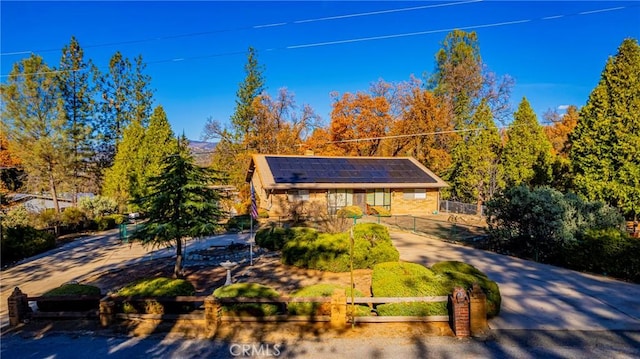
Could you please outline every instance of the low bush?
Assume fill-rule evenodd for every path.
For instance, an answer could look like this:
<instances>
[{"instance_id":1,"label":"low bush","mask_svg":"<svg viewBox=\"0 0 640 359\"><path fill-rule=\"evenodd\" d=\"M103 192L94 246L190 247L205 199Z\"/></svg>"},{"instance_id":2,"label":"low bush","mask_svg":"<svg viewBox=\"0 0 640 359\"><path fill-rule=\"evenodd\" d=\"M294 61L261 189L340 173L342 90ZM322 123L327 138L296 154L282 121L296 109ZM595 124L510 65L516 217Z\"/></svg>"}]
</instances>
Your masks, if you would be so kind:
<instances>
[{"instance_id":1,"label":"low bush","mask_svg":"<svg viewBox=\"0 0 640 359\"><path fill-rule=\"evenodd\" d=\"M372 277L372 290L374 297L406 297L429 296L440 296L449 294L446 287L442 285L440 278L431 270L419 264L406 262L388 262L374 266ZM411 303L393 303L377 305L376 309L380 316L425 316L448 315L447 302L430 303L418 302Z\"/></svg>"},{"instance_id":2,"label":"low bush","mask_svg":"<svg viewBox=\"0 0 640 359\"><path fill-rule=\"evenodd\" d=\"M98 217L93 220L94 224L93 226L95 230L101 231L116 228L120 224L124 223L126 216L118 214L112 214L104 216Z\"/></svg>"},{"instance_id":3,"label":"low bush","mask_svg":"<svg viewBox=\"0 0 640 359\"><path fill-rule=\"evenodd\" d=\"M350 287L346 287L334 284L316 284L298 290L292 293L291 296L296 298L305 297L331 297L335 290L340 290L347 294L347 299L351 297ZM307 315L311 316L318 315L330 315L331 310L330 303L318 303L307 302L303 303L289 303L288 308L289 315ZM370 308L365 305L355 305L355 316L366 316L370 315ZM363 293L357 290L354 290L353 295L356 297L364 297ZM348 304L347 309L347 314L351 316L352 306Z\"/></svg>"},{"instance_id":4,"label":"low bush","mask_svg":"<svg viewBox=\"0 0 640 359\"><path fill-rule=\"evenodd\" d=\"M80 311L97 310L99 306L99 299L95 300L81 301L37 301L37 306L39 310L44 312L61 311ZM42 297L67 296L80 296L84 295L93 296L97 296L101 295L101 291L98 287L73 283L71 284L65 284L59 287L53 289L43 294Z\"/></svg>"},{"instance_id":5,"label":"low bush","mask_svg":"<svg viewBox=\"0 0 640 359\"><path fill-rule=\"evenodd\" d=\"M369 215L377 216L382 217L389 217L391 216L391 212L385 208L384 207L376 206L372 206L370 207L369 208Z\"/></svg>"},{"instance_id":6,"label":"low bush","mask_svg":"<svg viewBox=\"0 0 640 359\"><path fill-rule=\"evenodd\" d=\"M239 215L231 217L228 221L225 226L228 231L238 231L249 230L251 226L252 217L248 214L243 215ZM253 220L254 228L257 228L257 221Z\"/></svg>"},{"instance_id":7,"label":"low bush","mask_svg":"<svg viewBox=\"0 0 640 359\"><path fill-rule=\"evenodd\" d=\"M631 237L625 232L612 227L608 229L592 230L588 230L578 236L576 241L566 246L564 256L567 266L574 269L612 276L633 281L640 284L640 240Z\"/></svg>"},{"instance_id":8,"label":"low bush","mask_svg":"<svg viewBox=\"0 0 640 359\"><path fill-rule=\"evenodd\" d=\"M345 272L350 270L350 236L348 232L335 234L321 233L316 235L316 232L307 230L287 241L282 248L282 263L305 268L334 272ZM386 227L377 224L365 223L354 226L353 231L354 236L353 263L354 269L373 268L374 264L390 261L398 261L399 253L392 243Z\"/></svg>"},{"instance_id":9,"label":"low bush","mask_svg":"<svg viewBox=\"0 0 640 359\"><path fill-rule=\"evenodd\" d=\"M218 288L213 292L213 296L217 298L235 298L239 297L256 298L277 298L281 295L274 289L267 286L255 283L236 283ZM252 316L259 317L280 314L284 313L283 306L278 304L262 303L243 303L241 304L226 304L222 306L223 311L230 314L241 316Z\"/></svg>"},{"instance_id":10,"label":"low bush","mask_svg":"<svg viewBox=\"0 0 640 359\"><path fill-rule=\"evenodd\" d=\"M65 209L62 213L62 225L67 227L71 231L77 231L81 228L83 224L87 219L85 213L79 209L75 207L70 207Z\"/></svg>"},{"instance_id":11,"label":"low bush","mask_svg":"<svg viewBox=\"0 0 640 359\"><path fill-rule=\"evenodd\" d=\"M161 277L138 280L127 285L116 292L116 296L160 297L191 296L195 295L195 288L191 283L185 280ZM153 299L149 299L144 301L124 301L122 309L125 313L153 314L176 313L182 313L192 311L195 306L191 303L162 303Z\"/></svg>"},{"instance_id":12,"label":"low bush","mask_svg":"<svg viewBox=\"0 0 640 359\"><path fill-rule=\"evenodd\" d=\"M4 228L1 245L1 259L4 264L32 256L46 251L55 248L56 244L55 235L46 231L36 229L30 226L16 226L12 227Z\"/></svg>"},{"instance_id":13,"label":"low bush","mask_svg":"<svg viewBox=\"0 0 640 359\"><path fill-rule=\"evenodd\" d=\"M467 290L471 288L474 283L478 283L486 295L487 301L487 313L488 317L494 317L499 314L501 305L501 297L499 288L496 282L492 281L482 272L473 266L466 263L455 261L445 261L434 264L431 268L432 272L442 275L443 285L447 288L448 294L452 292L454 287L459 286Z\"/></svg>"},{"instance_id":14,"label":"low bush","mask_svg":"<svg viewBox=\"0 0 640 359\"><path fill-rule=\"evenodd\" d=\"M501 298L498 285L492 281L483 273L471 265L461 262L447 261L436 264L430 269L419 264L402 262L394 263L383 263L375 266L372 277L372 291L374 296L381 297L445 296L450 294L457 285L467 290L477 282L487 295L487 313L489 317L497 316L500 310ZM379 315L423 316L428 315L448 315L447 303L417 303L394 303L378 305L377 308Z\"/></svg>"},{"instance_id":15,"label":"low bush","mask_svg":"<svg viewBox=\"0 0 640 359\"><path fill-rule=\"evenodd\" d=\"M337 211L337 217L342 218L362 218L363 214L363 213L362 209L358 206L347 206L342 208Z\"/></svg>"},{"instance_id":16,"label":"low bush","mask_svg":"<svg viewBox=\"0 0 640 359\"><path fill-rule=\"evenodd\" d=\"M281 250L285 243L294 238L299 238L309 240L314 240L318 234L316 230L310 228L302 227L285 228L277 227L271 227L267 228L261 229L255 235L256 244L264 248L271 250Z\"/></svg>"}]
</instances>

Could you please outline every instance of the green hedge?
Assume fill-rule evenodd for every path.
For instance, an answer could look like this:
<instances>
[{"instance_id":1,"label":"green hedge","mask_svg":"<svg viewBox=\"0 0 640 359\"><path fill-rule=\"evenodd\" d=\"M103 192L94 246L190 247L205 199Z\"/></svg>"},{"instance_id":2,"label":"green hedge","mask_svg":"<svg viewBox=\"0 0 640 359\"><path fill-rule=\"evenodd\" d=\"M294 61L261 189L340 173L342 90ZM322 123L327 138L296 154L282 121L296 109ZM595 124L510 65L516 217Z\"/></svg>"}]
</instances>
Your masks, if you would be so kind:
<instances>
[{"instance_id":1,"label":"green hedge","mask_svg":"<svg viewBox=\"0 0 640 359\"><path fill-rule=\"evenodd\" d=\"M46 231L38 230L30 226L17 226L13 227L3 228L3 233L1 245L1 259L3 264L15 261L35 255L46 251L55 248L56 244L55 235Z\"/></svg>"},{"instance_id":2,"label":"green hedge","mask_svg":"<svg viewBox=\"0 0 640 359\"><path fill-rule=\"evenodd\" d=\"M296 298L305 297L331 297L335 290L340 290L346 294L349 299L351 296L350 287L333 284L326 284L322 283L309 286L298 290L292 293L291 296ZM306 302L304 303L289 303L288 308L288 313L292 315L307 315L311 316L316 315L330 315L330 303L316 303ZM355 316L370 316L370 308L365 305L355 305ZM364 297L363 293L358 290L354 290L353 295L356 297ZM350 315L352 306L348 304L347 309L348 316Z\"/></svg>"},{"instance_id":3,"label":"green hedge","mask_svg":"<svg viewBox=\"0 0 640 359\"><path fill-rule=\"evenodd\" d=\"M178 296L191 296L195 295L195 287L187 280L162 277L156 278L148 278L135 281L118 290L114 295L119 296L159 297L165 296L169 297ZM175 313L182 313L192 311L195 306L191 303L161 303L152 299L142 301L125 301L121 309L126 313L154 314Z\"/></svg>"},{"instance_id":4,"label":"green hedge","mask_svg":"<svg viewBox=\"0 0 640 359\"><path fill-rule=\"evenodd\" d=\"M469 290L473 283L478 282L487 295L487 310L489 318L499 314L501 299L498 287L496 283L488 279L486 275L472 266L461 262L441 262L436 264L430 269L415 263L401 262L376 264L372 276L372 290L374 297L405 297L428 296L442 296L449 295L455 286L460 286ZM394 303L378 305L377 310L380 316L415 316L448 315L447 302L433 303L417 303Z\"/></svg>"},{"instance_id":5,"label":"green hedge","mask_svg":"<svg viewBox=\"0 0 640 359\"><path fill-rule=\"evenodd\" d=\"M611 229L588 230L577 236L577 240L565 246L564 253L566 264L569 268L607 275L640 283L640 239L630 237L627 233L617 229L609 228Z\"/></svg>"},{"instance_id":6,"label":"green hedge","mask_svg":"<svg viewBox=\"0 0 640 359\"><path fill-rule=\"evenodd\" d=\"M37 301L37 306L39 310L44 312L59 311L80 311L97 310L99 306L99 300L92 300L88 301ZM101 291L98 287L72 283L70 284L65 284L61 286L44 293L42 297L65 296L77 296L86 295L97 296L101 295Z\"/></svg>"},{"instance_id":7,"label":"green hedge","mask_svg":"<svg viewBox=\"0 0 640 359\"><path fill-rule=\"evenodd\" d=\"M279 227L269 227L267 228L261 229L256 233L255 238L256 244L264 248L271 250L281 250L286 242L294 238L306 238L309 240L314 240L318 234L316 230L310 228L304 227L283 228Z\"/></svg>"},{"instance_id":8,"label":"green hedge","mask_svg":"<svg viewBox=\"0 0 640 359\"><path fill-rule=\"evenodd\" d=\"M350 270L350 236L348 232L335 234L319 233L312 230L302 232L287 241L282 248L282 260L284 264L294 265L299 267L334 272L345 272ZM354 269L372 268L377 263L399 260L399 253L392 243L387 228L378 224L364 223L354 226L354 244L353 263Z\"/></svg>"},{"instance_id":9,"label":"green hedge","mask_svg":"<svg viewBox=\"0 0 640 359\"><path fill-rule=\"evenodd\" d=\"M234 298L238 297L257 298L277 298L281 295L274 289L267 286L255 283L236 283L218 288L213 292L213 296L219 298ZM284 314L284 309L282 305L265 303L249 303L245 304L226 304L222 306L223 312L241 316L252 316L259 317L280 314Z\"/></svg>"}]
</instances>

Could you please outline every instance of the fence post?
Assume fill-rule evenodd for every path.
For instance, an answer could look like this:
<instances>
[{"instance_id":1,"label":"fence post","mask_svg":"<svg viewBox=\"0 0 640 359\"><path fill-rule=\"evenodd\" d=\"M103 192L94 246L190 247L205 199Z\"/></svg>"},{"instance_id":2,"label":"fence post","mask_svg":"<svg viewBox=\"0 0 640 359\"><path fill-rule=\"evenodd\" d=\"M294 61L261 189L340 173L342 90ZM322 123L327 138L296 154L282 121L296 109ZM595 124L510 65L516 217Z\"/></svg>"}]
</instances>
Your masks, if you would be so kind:
<instances>
[{"instance_id":1,"label":"fence post","mask_svg":"<svg viewBox=\"0 0 640 359\"><path fill-rule=\"evenodd\" d=\"M451 326L456 337L468 337L470 333L469 298L465 290L460 287L455 287L450 297L451 307L452 312L451 319Z\"/></svg>"},{"instance_id":2,"label":"fence post","mask_svg":"<svg viewBox=\"0 0 640 359\"><path fill-rule=\"evenodd\" d=\"M473 284L472 289L469 294L470 300L470 329L471 335L481 335L488 329L487 316L486 296L479 284L477 282Z\"/></svg>"},{"instance_id":3,"label":"fence post","mask_svg":"<svg viewBox=\"0 0 640 359\"><path fill-rule=\"evenodd\" d=\"M221 320L221 307L220 303L216 297L211 295L206 297L204 302L205 312L205 322L206 330L209 335L214 335L216 332Z\"/></svg>"},{"instance_id":4,"label":"fence post","mask_svg":"<svg viewBox=\"0 0 640 359\"><path fill-rule=\"evenodd\" d=\"M413 232L416 232L416 217L414 216L412 216L413 220Z\"/></svg>"},{"instance_id":5,"label":"fence post","mask_svg":"<svg viewBox=\"0 0 640 359\"><path fill-rule=\"evenodd\" d=\"M29 308L26 294L22 293L19 287L15 287L11 295L7 298L9 317L9 322L12 327L16 326L23 322L29 312L30 308Z\"/></svg>"},{"instance_id":6,"label":"fence post","mask_svg":"<svg viewBox=\"0 0 640 359\"><path fill-rule=\"evenodd\" d=\"M347 322L347 304L346 291L337 289L333 293L331 299L331 304L330 323L332 328L337 329L341 329L345 327Z\"/></svg>"},{"instance_id":7,"label":"fence post","mask_svg":"<svg viewBox=\"0 0 640 359\"><path fill-rule=\"evenodd\" d=\"M99 307L99 317L100 323L102 327L107 327L112 324L115 320L115 304L108 295L100 300Z\"/></svg>"}]
</instances>

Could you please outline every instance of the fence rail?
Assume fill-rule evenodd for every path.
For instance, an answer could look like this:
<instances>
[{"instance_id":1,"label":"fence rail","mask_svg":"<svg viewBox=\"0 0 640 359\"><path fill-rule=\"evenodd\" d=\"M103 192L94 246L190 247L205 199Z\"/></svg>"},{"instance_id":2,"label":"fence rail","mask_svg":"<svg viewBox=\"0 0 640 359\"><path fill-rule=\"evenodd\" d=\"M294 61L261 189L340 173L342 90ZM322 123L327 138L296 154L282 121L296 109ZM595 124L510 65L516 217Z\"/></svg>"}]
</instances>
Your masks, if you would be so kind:
<instances>
[{"instance_id":1,"label":"fence rail","mask_svg":"<svg viewBox=\"0 0 640 359\"><path fill-rule=\"evenodd\" d=\"M486 206L480 206L480 210L478 214L478 208L477 204L472 204L461 202L446 200L440 200L440 211L447 213L455 213L462 214L483 216L486 212Z\"/></svg>"}]
</instances>

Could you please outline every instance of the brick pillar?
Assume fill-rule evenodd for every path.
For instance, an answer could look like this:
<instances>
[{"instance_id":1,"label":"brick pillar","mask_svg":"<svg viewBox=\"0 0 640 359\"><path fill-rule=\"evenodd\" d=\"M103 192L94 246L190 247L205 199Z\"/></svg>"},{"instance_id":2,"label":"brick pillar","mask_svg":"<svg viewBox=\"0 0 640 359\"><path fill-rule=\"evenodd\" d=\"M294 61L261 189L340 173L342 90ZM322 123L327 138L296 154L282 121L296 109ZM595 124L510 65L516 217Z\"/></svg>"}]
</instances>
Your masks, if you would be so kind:
<instances>
[{"instance_id":1,"label":"brick pillar","mask_svg":"<svg viewBox=\"0 0 640 359\"><path fill-rule=\"evenodd\" d=\"M341 329L346 327L347 319L347 311L346 294L344 290L340 290L336 289L333 293L331 299L331 308L330 321L331 327L337 329Z\"/></svg>"},{"instance_id":2,"label":"brick pillar","mask_svg":"<svg viewBox=\"0 0 640 359\"><path fill-rule=\"evenodd\" d=\"M210 335L214 335L216 332L221 320L221 311L222 307L216 297L212 296L206 297L204 302L205 316L205 324L206 332Z\"/></svg>"},{"instance_id":3,"label":"brick pillar","mask_svg":"<svg viewBox=\"0 0 640 359\"><path fill-rule=\"evenodd\" d=\"M466 337L470 336L469 298L465 290L460 287L455 287L450 297L451 305L451 326L456 337Z\"/></svg>"},{"instance_id":4,"label":"brick pillar","mask_svg":"<svg viewBox=\"0 0 640 359\"><path fill-rule=\"evenodd\" d=\"M469 295L470 297L470 327L471 335L481 335L488 329L486 296L482 289L478 283L474 283Z\"/></svg>"},{"instance_id":5,"label":"brick pillar","mask_svg":"<svg viewBox=\"0 0 640 359\"><path fill-rule=\"evenodd\" d=\"M30 308L28 304L27 295L21 292L21 290L17 287L15 287L14 290L7 300L8 304L9 320L10 326L16 326L23 322L26 318L29 312L30 312Z\"/></svg>"},{"instance_id":6,"label":"brick pillar","mask_svg":"<svg viewBox=\"0 0 640 359\"><path fill-rule=\"evenodd\" d=\"M100 323L102 327L107 327L112 324L115 320L115 304L108 295L100 300L99 307L99 317Z\"/></svg>"}]
</instances>

